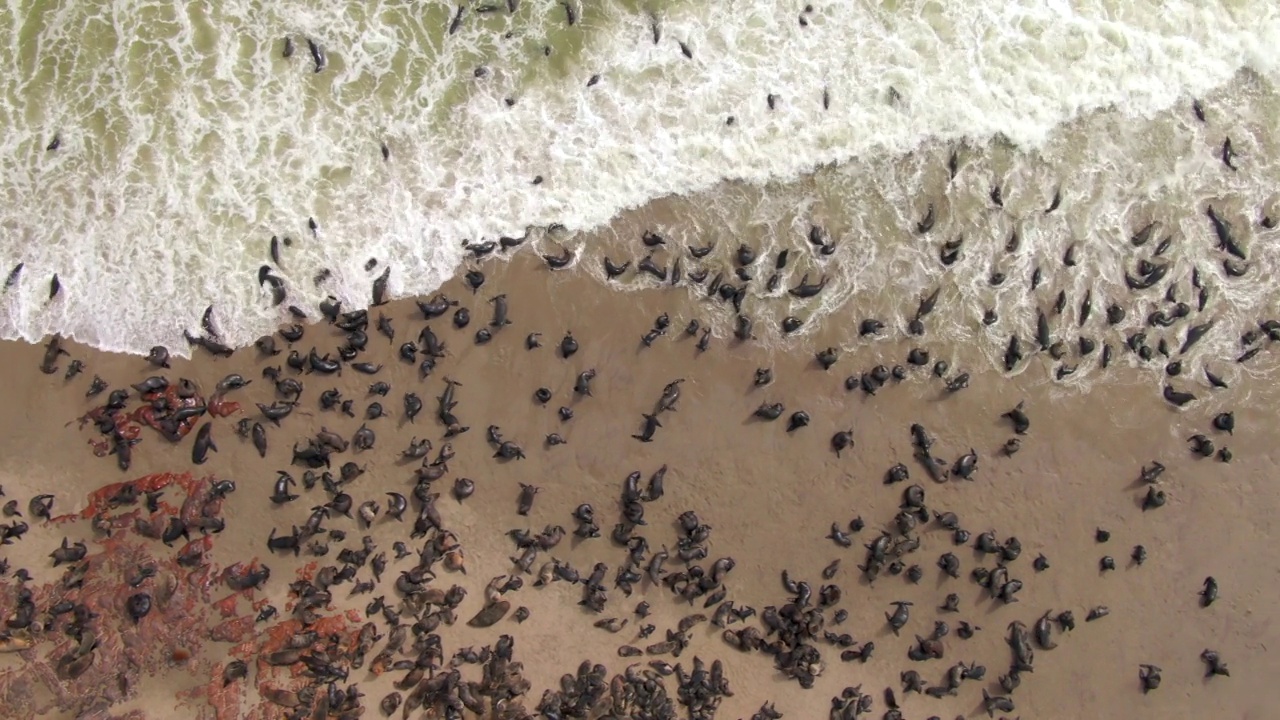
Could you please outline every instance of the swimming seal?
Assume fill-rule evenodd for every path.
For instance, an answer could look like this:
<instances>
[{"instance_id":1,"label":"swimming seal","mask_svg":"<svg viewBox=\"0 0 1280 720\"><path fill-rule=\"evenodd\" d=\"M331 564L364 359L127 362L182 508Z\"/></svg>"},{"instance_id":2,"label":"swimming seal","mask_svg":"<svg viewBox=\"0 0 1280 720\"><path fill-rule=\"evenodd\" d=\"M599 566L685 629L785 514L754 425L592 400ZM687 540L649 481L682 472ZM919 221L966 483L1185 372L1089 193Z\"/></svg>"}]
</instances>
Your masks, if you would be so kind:
<instances>
[{"instance_id":1,"label":"swimming seal","mask_svg":"<svg viewBox=\"0 0 1280 720\"><path fill-rule=\"evenodd\" d=\"M327 64L327 58L323 47L315 41L308 37L307 42L313 60L314 68L314 73L318 74L326 68ZM315 231L314 221L312 221L312 230Z\"/></svg>"}]
</instances>

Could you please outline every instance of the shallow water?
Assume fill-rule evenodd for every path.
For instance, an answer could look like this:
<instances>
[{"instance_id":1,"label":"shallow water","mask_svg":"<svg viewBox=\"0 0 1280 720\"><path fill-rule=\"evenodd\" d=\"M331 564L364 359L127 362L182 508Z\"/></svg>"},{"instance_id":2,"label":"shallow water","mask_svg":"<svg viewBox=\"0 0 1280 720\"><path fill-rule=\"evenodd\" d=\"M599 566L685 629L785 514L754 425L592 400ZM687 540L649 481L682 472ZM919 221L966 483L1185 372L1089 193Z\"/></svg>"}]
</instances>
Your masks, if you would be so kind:
<instances>
[{"instance_id":1,"label":"shallow water","mask_svg":"<svg viewBox=\"0 0 1280 720\"><path fill-rule=\"evenodd\" d=\"M572 28L562 4L519 2L517 12L466 13L456 33L448 34L452 8L388 3L318 10L299 3L222 3L210 11L160 3L36 3L0 11L0 56L20 70L4 78L0 118L10 129L0 147L0 263L27 263L0 316L0 336L33 340L55 330L102 348L135 352L163 343L184 354L183 334L212 302L227 340L243 345L288 317L253 280L273 235L294 239L273 272L285 279L294 304L307 309L328 294L362 305L380 268L364 270L369 257L393 265L392 295L422 294L440 285L463 260L462 240L477 241L559 223L570 231L599 229L626 208L697 191L692 227L777 245L789 239L761 231L794 228L798 245L809 222L821 218L843 241L824 310L854 301L896 313L884 293L866 294L889 278L917 293L932 277L926 252L901 243L931 197L939 204L938 237L962 230L971 236L964 261L979 266L981 236L1000 237L1020 223L1029 253L1008 261L1010 279L1026 273L1036 254L1073 237L1082 244L1082 266L1103 278L1102 293L1121 276L1113 242L1150 218L1178 225L1190 246L1206 232L1194 205L1213 195L1228 197L1239 228L1256 221L1277 173L1263 119L1274 113L1276 69L1269 51L1280 38L1280 13L1269 3L1169 7L1163 3L1015 3L979 12L964 3L907 2L797 5L577 4ZM965 301L934 319L936 332L973 333L972 315L979 302L999 307L998 335L1029 317L1030 305L1011 284L989 298L985 266L952 283ZM1224 292L1227 319L1239 325L1264 302L1239 287ZM970 158L943 199L945 157L964 139L981 154ZM1005 182L1010 217L992 219L980 201L997 176ZM1029 219L1058 185L1063 185L1062 226ZM1213 151L1228 132L1241 154L1239 173L1222 172ZM1210 125L1192 130L1185 103L1205 94ZM329 65L314 74L306 37L323 45ZM1275 262L1263 241L1254 243L1254 273ZM61 299L46 303L53 273L64 284ZM291 60L280 57L285 35L297 45ZM845 163L799 180L797 176L832 161ZM312 282L323 267L333 278Z\"/></svg>"}]
</instances>

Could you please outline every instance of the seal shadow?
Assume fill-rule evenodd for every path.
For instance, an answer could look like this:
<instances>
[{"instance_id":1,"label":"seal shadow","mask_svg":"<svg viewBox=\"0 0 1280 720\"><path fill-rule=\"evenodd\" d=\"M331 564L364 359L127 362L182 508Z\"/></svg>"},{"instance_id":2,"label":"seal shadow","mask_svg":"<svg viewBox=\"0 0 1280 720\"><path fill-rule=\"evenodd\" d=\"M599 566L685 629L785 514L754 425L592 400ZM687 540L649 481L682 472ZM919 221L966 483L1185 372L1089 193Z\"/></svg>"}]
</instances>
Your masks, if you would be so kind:
<instances>
[{"instance_id":1,"label":"seal shadow","mask_svg":"<svg viewBox=\"0 0 1280 720\"><path fill-rule=\"evenodd\" d=\"M938 569L935 585L935 590L940 590L949 581L958 580L953 578L952 578L940 569Z\"/></svg>"},{"instance_id":2,"label":"seal shadow","mask_svg":"<svg viewBox=\"0 0 1280 720\"><path fill-rule=\"evenodd\" d=\"M893 632L892 628L886 624L881 625L876 635L876 639L883 639L890 637L901 638L901 632L897 633Z\"/></svg>"},{"instance_id":3,"label":"seal shadow","mask_svg":"<svg viewBox=\"0 0 1280 720\"><path fill-rule=\"evenodd\" d=\"M987 600L984 614L990 616L1000 611L1005 609L1008 605L1017 604L1017 600L1011 603L1006 603L996 598L984 593L983 597L979 598L978 602L982 602L983 600Z\"/></svg>"},{"instance_id":4,"label":"seal shadow","mask_svg":"<svg viewBox=\"0 0 1280 720\"><path fill-rule=\"evenodd\" d=\"M1124 489L1125 492L1136 490L1146 486L1149 484L1140 477L1130 482Z\"/></svg>"}]
</instances>

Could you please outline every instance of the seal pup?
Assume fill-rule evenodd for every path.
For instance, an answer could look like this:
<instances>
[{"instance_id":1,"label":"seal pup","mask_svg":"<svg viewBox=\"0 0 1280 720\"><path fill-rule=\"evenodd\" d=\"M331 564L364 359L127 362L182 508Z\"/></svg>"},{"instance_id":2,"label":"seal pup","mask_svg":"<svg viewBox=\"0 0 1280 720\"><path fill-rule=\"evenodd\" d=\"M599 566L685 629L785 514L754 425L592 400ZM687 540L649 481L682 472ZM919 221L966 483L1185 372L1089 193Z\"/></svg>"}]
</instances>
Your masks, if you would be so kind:
<instances>
[{"instance_id":1,"label":"seal pup","mask_svg":"<svg viewBox=\"0 0 1280 720\"><path fill-rule=\"evenodd\" d=\"M1230 675L1227 665L1223 663L1218 652L1210 649L1204 649L1200 655L1200 657L1207 667L1205 677L1208 678L1214 676L1224 676L1229 677Z\"/></svg>"},{"instance_id":2,"label":"seal pup","mask_svg":"<svg viewBox=\"0 0 1280 720\"><path fill-rule=\"evenodd\" d=\"M1139 677L1144 695L1153 690L1158 689L1161 683L1161 669L1157 666L1149 664L1139 664Z\"/></svg>"},{"instance_id":3,"label":"seal pup","mask_svg":"<svg viewBox=\"0 0 1280 720\"><path fill-rule=\"evenodd\" d=\"M1217 581L1213 576L1209 576L1204 579L1202 590L1199 592L1200 600L1200 607L1207 608L1215 602L1218 598L1219 590Z\"/></svg>"}]
</instances>

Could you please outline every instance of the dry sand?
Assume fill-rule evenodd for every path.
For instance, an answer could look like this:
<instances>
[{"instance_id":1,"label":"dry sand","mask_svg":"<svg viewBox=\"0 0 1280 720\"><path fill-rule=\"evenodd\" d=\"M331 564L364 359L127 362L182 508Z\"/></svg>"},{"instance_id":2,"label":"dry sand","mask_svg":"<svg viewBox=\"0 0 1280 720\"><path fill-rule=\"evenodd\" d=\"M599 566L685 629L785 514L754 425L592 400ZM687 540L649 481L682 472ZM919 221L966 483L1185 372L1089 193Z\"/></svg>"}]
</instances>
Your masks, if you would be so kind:
<instances>
[{"instance_id":1,"label":"dry sand","mask_svg":"<svg viewBox=\"0 0 1280 720\"><path fill-rule=\"evenodd\" d=\"M473 309L472 326L463 331L432 321L450 354L424 382L394 349L424 325L411 301L382 308L399 330L394 346L370 327L369 360L387 365L379 375L299 376L306 388L299 411L269 432L270 452L263 461L233 425L274 396L255 350L174 363L168 378L190 377L208 392L228 372L243 372L254 384L231 395L243 412L213 422L219 452L193 469L190 437L175 446L146 429L128 473L90 451L97 432L72 422L94 405L83 394L93 373L120 387L152 374L142 360L69 347L89 369L72 383L37 371L43 349L14 343L0 346L14 381L2 391L8 413L0 440L0 480L22 511L37 491L56 495L55 515L83 510L90 492L103 485L167 470L235 479L239 488L225 502L226 531L213 537L212 568L257 557L273 569L270 584L247 597L286 609L288 584L305 561L267 552L266 535L299 524L325 497L319 487L283 507L267 501L277 469L289 469L289 447L323 425L349 436L362 422L318 409L320 391L337 386L364 412L368 384L383 379L392 385L375 450L351 456L369 471L348 489L358 503L394 490L410 495L413 467L396 461L411 436L428 437L439 447L443 430L433 412L445 375L459 382L456 413L472 430L452 441L458 454L436 486L445 523L464 545L467 574L443 572L435 584L467 588L456 626L441 628L446 654L511 633L531 686L526 708L586 659L623 671L619 645L651 643L695 609L644 580L629 599L613 587L613 575L627 552L608 540L626 474L669 466L665 497L646 506L649 548L675 547L677 515L691 509L713 529L708 560L731 555L737 564L726 580L730 600L760 608L788 603L780 572L820 587L822 568L835 559L848 620L836 630L877 646L868 663L841 663L839 648L819 642L826 669L810 691L779 675L769 655L737 652L705 622L680 660L721 658L735 695L723 701L718 718L748 717L767 701L790 718L825 718L832 697L851 684L875 696L874 718L885 712L882 689L895 687L905 718L982 716L981 689L1000 693L996 680L1010 666L1005 626L1070 608L1079 627L1056 635L1057 649L1041 650L1013 696L1020 718L1274 718L1280 662L1267 646L1280 640L1280 554L1273 551L1280 498L1272 488L1280 455L1273 438L1274 389L1263 382L1175 411L1124 369L1086 395L1067 395L1033 371L1012 379L974 371L970 388L949 396L924 369L870 397L843 389L845 375L903 361L908 346L889 341L868 344L825 373L811 359L824 338L812 336L788 353L717 337L705 354L680 332L690 318L723 311L666 290L616 294L581 274L550 273L526 252L508 264L487 265L488 283L477 296L455 281L442 290ZM259 640L250 632L239 643L210 641L207 628L224 621L209 604L231 593L218 583L205 595L185 584L174 595L196 600L190 611L175 599L132 628L114 598L99 608L103 659L77 681L59 682L51 669L70 643L59 635L21 653L0 654L0 702L6 717L216 717L199 687L216 686L228 654L253 659ZM487 631L466 627L491 577L512 571L510 528L575 527L570 512L581 502L594 504L604 536L595 540L567 539L550 553L587 574L595 561L609 564L607 616L631 620L617 635L591 626L597 617L577 604L583 588L560 582L534 589L531 576L509 599L532 613L522 625L509 617ZM1019 538L1024 549L1009 571L1026 585L1013 605L990 600L968 573L995 564L932 523L920 529L921 549L905 559L925 571L919 584L886 574L869 584L858 570L866 544L893 521L905 484L924 485L930 510L956 512L966 530ZM31 532L2 551L13 568L0 582L0 613L12 613L17 587L11 572L25 566L41 589L62 576L47 557L64 535L89 542L93 572L117 582L87 521L48 525L27 517ZM951 460L973 447L981 457L973 482L932 483L911 457L909 425L920 421L937 437L935 452ZM957 697L902 696L898 674L912 668L934 685L957 660L984 664L986 680L966 682ZM654 443L630 439L668 381L686 378L678 411L664 414ZM928 635L936 618L950 622L944 659L913 663L905 656L915 634ZM1156 458L1165 464L1166 507L1142 512L1138 470ZM812 424L793 433L750 416L763 400L810 413ZM486 298L507 294L514 323L481 348L470 339L491 314ZM1034 425L1013 458L997 453L1012 431L1000 414L1022 399ZM1183 439L1199 431L1232 448L1230 464L1192 456ZM491 423L525 448L526 460L498 463L484 438ZM371 717L399 671L374 678L353 669ZM846 524L857 515L868 524L847 550L824 538L832 522ZM370 532L382 550L407 537L411 526L381 517ZM248 694L226 717L279 717L281 709ZM654 605L655 638L637 642L633 608L642 599ZM883 616L895 599L914 602L910 623L894 638ZM177 549L118 530L113 539L171 560ZM316 326L296 347L332 349L341 339L329 326ZM1137 678L1140 662L1163 668L1163 686L1144 696ZM638 340L664 310L674 332L645 349ZM1207 679L1199 654L1216 648L1232 675ZM520 482L542 488L528 518L515 514ZM414 425L404 422L401 397L412 389L427 406ZM857 447L838 459L828 444L834 431L852 428ZM1235 436L1213 432L1209 419L1223 408L1236 411ZM581 342L581 351L567 362L552 349L567 329ZM1221 600L1201 609L1197 592L1210 574L1221 585ZM462 504L448 494L455 477L473 478L479 490ZM357 547L364 530L341 516L326 523L349 533L339 546ZM594 367L593 398L573 398L574 376ZM884 472L899 460L912 470L909 483L884 486ZM935 564L949 550L961 560L961 579L948 579ZM377 594L395 599L392 581L412 558L391 565ZM334 589L339 609L364 607L373 595L345 599L346 585ZM776 380L762 389L751 385L757 367L772 367ZM936 611L950 591L961 597L959 614ZM961 619L982 628L970 641L954 633ZM1128 560L1137 543L1150 551L1142 568ZM545 408L531 399L539 385L555 393ZM1110 616L1086 624L1089 607L1109 606ZM545 347L527 352L524 337L541 331ZM541 439L559 432L568 444L548 449ZM1034 573L1031 561L1043 552L1051 568ZM1099 572L1103 555L1115 556L1117 571ZM249 598L239 600L235 615L254 615ZM555 417L560 404L575 408L572 421ZM1097 527L1112 532L1106 545L1094 541Z\"/></svg>"}]
</instances>

